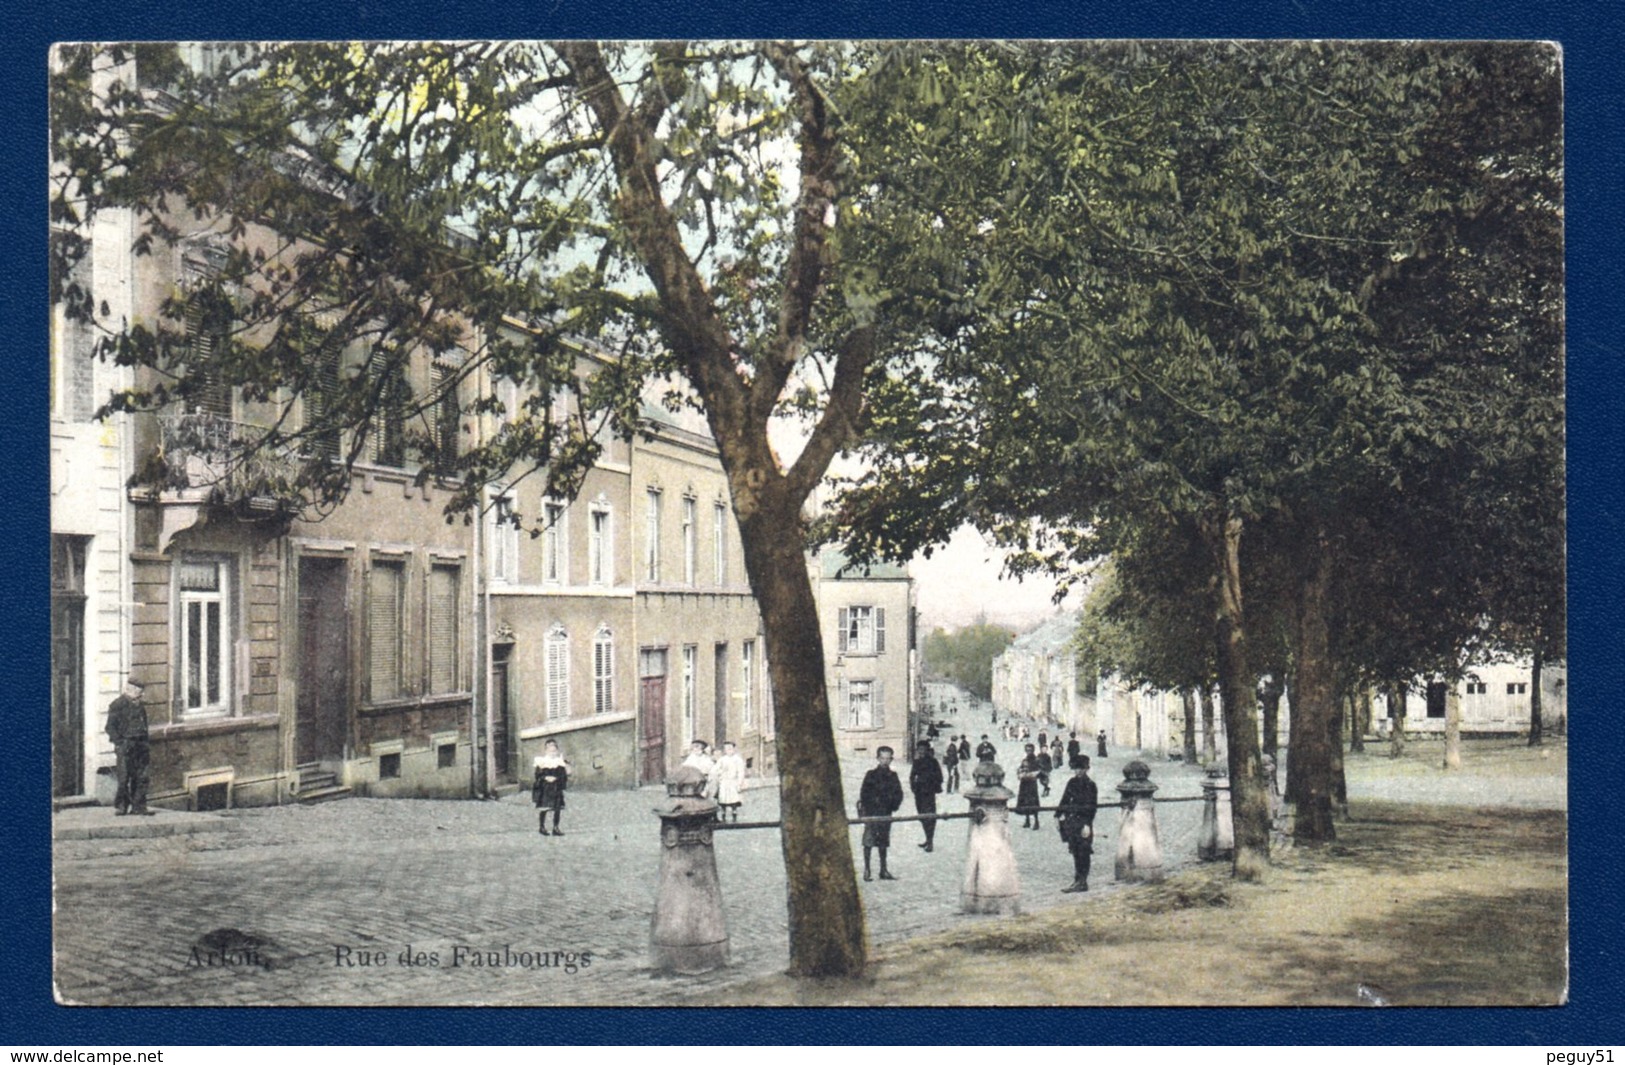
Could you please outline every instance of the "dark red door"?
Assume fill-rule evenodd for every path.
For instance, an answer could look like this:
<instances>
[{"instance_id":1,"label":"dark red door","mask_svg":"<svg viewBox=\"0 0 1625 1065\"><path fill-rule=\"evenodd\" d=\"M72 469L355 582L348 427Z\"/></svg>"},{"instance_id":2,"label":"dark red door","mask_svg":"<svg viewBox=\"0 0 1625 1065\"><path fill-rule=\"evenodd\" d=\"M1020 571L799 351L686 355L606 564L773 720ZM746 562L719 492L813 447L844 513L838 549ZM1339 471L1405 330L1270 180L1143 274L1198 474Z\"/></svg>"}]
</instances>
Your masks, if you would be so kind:
<instances>
[{"instance_id":1,"label":"dark red door","mask_svg":"<svg viewBox=\"0 0 1625 1065\"><path fill-rule=\"evenodd\" d=\"M640 784L658 784L665 780L666 656L665 649L646 649L640 653L640 693L639 712Z\"/></svg>"}]
</instances>

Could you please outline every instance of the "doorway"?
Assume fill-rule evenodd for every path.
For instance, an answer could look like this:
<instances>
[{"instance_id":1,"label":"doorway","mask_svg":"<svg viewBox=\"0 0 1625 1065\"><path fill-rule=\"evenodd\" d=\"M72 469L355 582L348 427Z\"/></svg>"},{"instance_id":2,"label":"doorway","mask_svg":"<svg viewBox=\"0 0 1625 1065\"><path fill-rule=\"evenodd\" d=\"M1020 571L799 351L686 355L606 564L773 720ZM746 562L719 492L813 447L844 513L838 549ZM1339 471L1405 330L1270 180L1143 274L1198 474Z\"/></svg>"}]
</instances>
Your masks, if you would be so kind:
<instances>
[{"instance_id":1,"label":"doorway","mask_svg":"<svg viewBox=\"0 0 1625 1065\"><path fill-rule=\"evenodd\" d=\"M519 767L513 764L512 719L510 707L509 668L513 647L510 642L491 645L491 670L492 736L493 759L499 779L506 782L517 779Z\"/></svg>"},{"instance_id":2,"label":"doorway","mask_svg":"<svg viewBox=\"0 0 1625 1065\"><path fill-rule=\"evenodd\" d=\"M296 760L301 766L342 760L348 736L348 696L350 685L347 595L348 562L343 558L300 557L298 572L298 615L299 653L295 740Z\"/></svg>"},{"instance_id":3,"label":"doorway","mask_svg":"<svg viewBox=\"0 0 1625 1065\"><path fill-rule=\"evenodd\" d=\"M639 697L639 714L640 784L658 784L664 780L666 769L665 760L667 653L665 648L650 648L639 651L640 692Z\"/></svg>"},{"instance_id":4,"label":"doorway","mask_svg":"<svg viewBox=\"0 0 1625 1065\"><path fill-rule=\"evenodd\" d=\"M52 797L74 796L84 793L85 712L84 681L85 644L84 637L85 590L84 583L87 538L55 535L51 538L51 666L52 692Z\"/></svg>"}]
</instances>

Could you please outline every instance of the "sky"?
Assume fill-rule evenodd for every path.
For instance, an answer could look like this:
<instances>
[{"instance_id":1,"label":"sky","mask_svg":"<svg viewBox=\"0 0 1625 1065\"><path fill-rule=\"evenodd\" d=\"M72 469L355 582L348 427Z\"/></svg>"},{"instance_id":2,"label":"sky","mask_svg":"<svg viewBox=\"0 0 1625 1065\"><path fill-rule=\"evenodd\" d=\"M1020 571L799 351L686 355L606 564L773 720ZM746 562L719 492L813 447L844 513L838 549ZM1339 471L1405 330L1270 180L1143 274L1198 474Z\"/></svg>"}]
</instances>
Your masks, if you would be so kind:
<instances>
[{"instance_id":1,"label":"sky","mask_svg":"<svg viewBox=\"0 0 1625 1065\"><path fill-rule=\"evenodd\" d=\"M974 621L979 614L985 613L988 620L1023 632L1053 615L1058 608L1052 600L1056 582L1031 575L1021 581L1001 577L1003 555L969 525L960 527L947 544L928 559L918 556L909 565L915 579L922 632L937 627L956 628ZM1062 604L1066 609L1076 608L1081 596L1075 589Z\"/></svg>"}]
</instances>

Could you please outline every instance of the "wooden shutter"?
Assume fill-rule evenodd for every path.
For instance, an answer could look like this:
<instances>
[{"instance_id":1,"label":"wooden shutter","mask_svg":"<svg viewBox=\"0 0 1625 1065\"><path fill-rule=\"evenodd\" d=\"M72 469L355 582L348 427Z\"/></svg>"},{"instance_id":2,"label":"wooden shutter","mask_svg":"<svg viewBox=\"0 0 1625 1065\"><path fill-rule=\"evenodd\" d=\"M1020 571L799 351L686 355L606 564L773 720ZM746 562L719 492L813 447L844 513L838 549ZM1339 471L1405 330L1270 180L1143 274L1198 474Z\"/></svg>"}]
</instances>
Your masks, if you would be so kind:
<instances>
[{"instance_id":1,"label":"wooden shutter","mask_svg":"<svg viewBox=\"0 0 1625 1065\"><path fill-rule=\"evenodd\" d=\"M594 712L600 714L613 712L613 647L611 635L606 631L601 631L594 639Z\"/></svg>"},{"instance_id":2,"label":"wooden shutter","mask_svg":"<svg viewBox=\"0 0 1625 1065\"><path fill-rule=\"evenodd\" d=\"M838 609L838 634L837 647L838 653L846 653L848 649L849 610L843 607Z\"/></svg>"},{"instance_id":3,"label":"wooden shutter","mask_svg":"<svg viewBox=\"0 0 1625 1065\"><path fill-rule=\"evenodd\" d=\"M874 611L874 646L876 654L883 654L885 650L885 608L875 606Z\"/></svg>"},{"instance_id":4,"label":"wooden shutter","mask_svg":"<svg viewBox=\"0 0 1625 1065\"><path fill-rule=\"evenodd\" d=\"M849 684L845 679L838 681L837 692L837 720L841 723L841 727L850 727L853 723L851 719L851 704L849 692Z\"/></svg>"},{"instance_id":5,"label":"wooden shutter","mask_svg":"<svg viewBox=\"0 0 1625 1065\"><path fill-rule=\"evenodd\" d=\"M403 567L399 562L375 561L370 570L368 616L370 667L370 699L374 702L395 698L400 694L402 626L400 586Z\"/></svg>"},{"instance_id":6,"label":"wooden shutter","mask_svg":"<svg viewBox=\"0 0 1625 1065\"><path fill-rule=\"evenodd\" d=\"M458 602L459 568L454 566L437 565L431 569L429 591L429 642L428 653L430 664L430 691L440 693L458 691L457 681L459 656L458 651Z\"/></svg>"},{"instance_id":7,"label":"wooden shutter","mask_svg":"<svg viewBox=\"0 0 1625 1065\"><path fill-rule=\"evenodd\" d=\"M460 430L460 415L455 375L457 370L444 364L435 364L431 370L431 393L434 397L432 434L440 467L445 470L458 455Z\"/></svg>"},{"instance_id":8,"label":"wooden shutter","mask_svg":"<svg viewBox=\"0 0 1625 1065\"><path fill-rule=\"evenodd\" d=\"M556 630L547 636L547 701L546 714L549 719L556 719L568 716L568 690L569 644L567 635L561 630Z\"/></svg>"},{"instance_id":9,"label":"wooden shutter","mask_svg":"<svg viewBox=\"0 0 1625 1065\"><path fill-rule=\"evenodd\" d=\"M871 689L871 696L872 700L871 711L872 724L876 728L883 728L885 724L885 695L884 680L876 679L873 683Z\"/></svg>"},{"instance_id":10,"label":"wooden shutter","mask_svg":"<svg viewBox=\"0 0 1625 1065\"><path fill-rule=\"evenodd\" d=\"M222 346L220 340L224 325L220 320L222 311L216 304L225 297L207 287L201 287L188 298L185 315L187 342L188 375L198 383L190 404L192 410L230 420L232 414L231 389L226 385L218 364Z\"/></svg>"},{"instance_id":11,"label":"wooden shutter","mask_svg":"<svg viewBox=\"0 0 1625 1065\"><path fill-rule=\"evenodd\" d=\"M333 339L324 339L317 353L315 366L305 398L306 427L316 430L306 446L312 453L323 458L337 460L340 450L340 431L335 427L330 427L322 424L339 400L339 371L341 354L339 344Z\"/></svg>"}]
</instances>

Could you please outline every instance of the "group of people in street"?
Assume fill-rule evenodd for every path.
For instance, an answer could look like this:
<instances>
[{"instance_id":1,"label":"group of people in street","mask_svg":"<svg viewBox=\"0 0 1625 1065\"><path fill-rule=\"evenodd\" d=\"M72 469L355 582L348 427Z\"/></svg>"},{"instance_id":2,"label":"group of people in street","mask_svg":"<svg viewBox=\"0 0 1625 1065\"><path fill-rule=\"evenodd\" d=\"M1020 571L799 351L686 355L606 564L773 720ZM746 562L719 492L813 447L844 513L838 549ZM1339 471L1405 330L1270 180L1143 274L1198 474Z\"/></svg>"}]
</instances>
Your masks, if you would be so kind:
<instances>
[{"instance_id":1,"label":"group of people in street","mask_svg":"<svg viewBox=\"0 0 1625 1065\"><path fill-rule=\"evenodd\" d=\"M697 739L691 742L689 754L682 764L704 773L707 779L704 795L718 803L717 820L737 822L740 811L747 766L734 741L725 741L719 754L713 758L708 741Z\"/></svg>"},{"instance_id":2,"label":"group of people in street","mask_svg":"<svg viewBox=\"0 0 1625 1065\"><path fill-rule=\"evenodd\" d=\"M1056 807L1056 823L1061 837L1074 859L1074 881L1064 892L1087 891L1092 854L1093 824L1098 804L1098 788L1088 773L1090 762L1073 733L1068 764L1073 772ZM934 849L938 795L946 789L957 790L960 762L968 761L969 744L967 736L951 737L944 758L939 762L929 740L921 740L912 759L908 782L925 836L919 847L930 854ZM859 818L891 818L903 806L904 786L892 766L895 752L889 745L877 748L877 764L864 775L856 807ZM1024 816L1024 827L1039 828L1040 786L1044 795L1049 795L1050 752L1038 756L1036 744L1029 744L1017 773L1019 784L1016 811ZM863 880L873 881L873 857L877 855L880 880L898 880L888 867L892 822L871 820L862 826ZM997 750L985 734L975 751L978 761L993 761Z\"/></svg>"}]
</instances>

